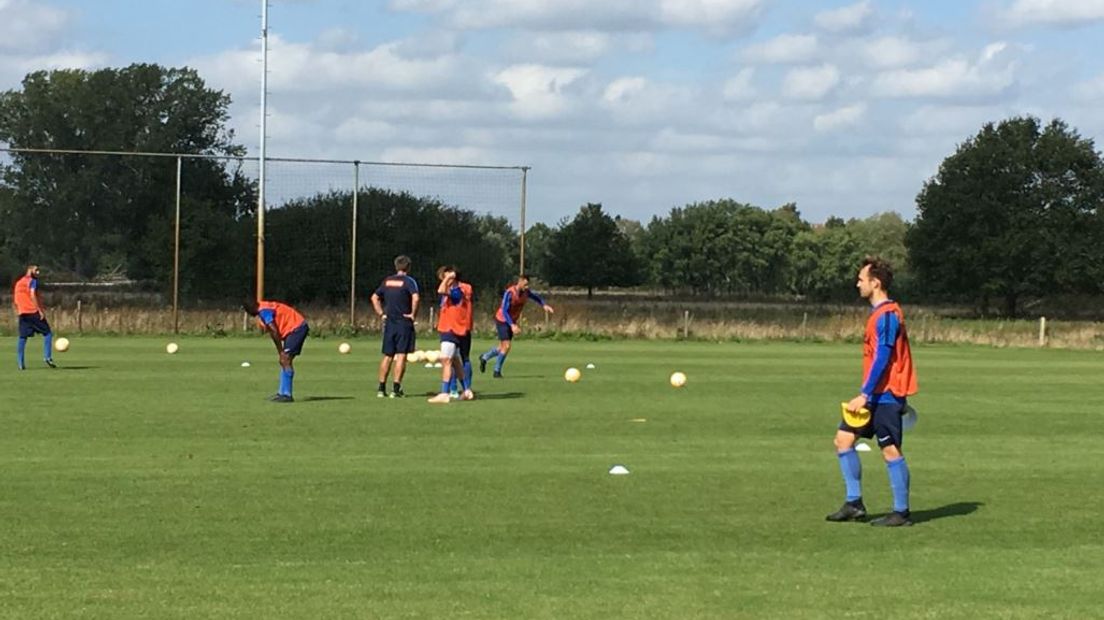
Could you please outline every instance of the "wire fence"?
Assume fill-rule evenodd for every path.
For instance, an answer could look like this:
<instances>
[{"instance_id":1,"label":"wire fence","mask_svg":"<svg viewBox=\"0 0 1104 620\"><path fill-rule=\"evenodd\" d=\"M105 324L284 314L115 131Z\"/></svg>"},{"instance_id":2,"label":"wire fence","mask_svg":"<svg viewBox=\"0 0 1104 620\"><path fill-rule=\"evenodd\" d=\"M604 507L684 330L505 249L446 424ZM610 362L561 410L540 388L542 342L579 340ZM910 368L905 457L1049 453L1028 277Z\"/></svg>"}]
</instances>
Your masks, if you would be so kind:
<instances>
[{"instance_id":1,"label":"wire fence","mask_svg":"<svg viewBox=\"0 0 1104 620\"><path fill-rule=\"evenodd\" d=\"M357 326L359 309L378 281L391 272L393 257L403 253L413 258L413 275L426 286L434 284L437 264L456 263L484 288L497 287L524 268L527 167L426 164L266 157L264 209L258 204L260 160L254 157L190 154L5 148L0 166L0 267L17 279L26 263L43 265L45 290L70 303L78 298L86 307L119 303L147 308L157 315L170 308L169 330L180 330L182 310L208 311L228 308L251 294L329 309L346 307L348 326Z\"/></svg>"}]
</instances>

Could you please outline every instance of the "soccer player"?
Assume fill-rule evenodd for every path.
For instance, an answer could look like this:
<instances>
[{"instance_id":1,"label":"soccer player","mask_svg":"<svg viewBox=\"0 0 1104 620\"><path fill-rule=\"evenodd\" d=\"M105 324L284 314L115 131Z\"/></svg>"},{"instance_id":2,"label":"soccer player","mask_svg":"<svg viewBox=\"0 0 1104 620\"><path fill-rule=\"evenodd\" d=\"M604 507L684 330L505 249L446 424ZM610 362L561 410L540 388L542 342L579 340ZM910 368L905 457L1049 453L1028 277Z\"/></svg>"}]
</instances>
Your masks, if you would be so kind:
<instances>
[{"instance_id":1,"label":"soccer player","mask_svg":"<svg viewBox=\"0 0 1104 620\"><path fill-rule=\"evenodd\" d=\"M406 255L400 255L393 260L396 273L384 279L370 298L376 313L384 322L382 349L383 357L380 364L378 378L379 382L377 397L382 398L387 396L386 381L389 369L392 375L392 390L390 397L395 398L404 397L402 382L406 366L406 355L415 350L416 338L414 322L420 299L417 282L407 274L411 261Z\"/></svg>"},{"instance_id":2,"label":"soccer player","mask_svg":"<svg viewBox=\"0 0 1104 620\"><path fill-rule=\"evenodd\" d=\"M470 339L473 322L473 292L470 284L462 282L455 267L447 266L438 269L439 285L437 291L440 299L439 314L437 329L440 335L441 345L442 381L440 394L428 400L432 403L442 404L450 402L449 390L451 379L455 376L462 390L461 400L473 400L474 395L470 387L470 371L465 373L461 349L466 344L470 348Z\"/></svg>"},{"instance_id":3,"label":"soccer player","mask_svg":"<svg viewBox=\"0 0 1104 620\"><path fill-rule=\"evenodd\" d=\"M262 329L271 336L278 352L281 369L280 382L278 392L269 399L275 402L284 403L293 403L293 382L294 374L293 359L302 353L303 344L309 333L309 327L303 315L290 306L281 302L248 300L242 306L247 314L256 318Z\"/></svg>"},{"instance_id":4,"label":"soccer player","mask_svg":"<svg viewBox=\"0 0 1104 620\"><path fill-rule=\"evenodd\" d=\"M44 363L51 368L57 367L52 358L52 349L53 335L37 294L40 271L38 265L28 265L24 275L16 281L13 292L13 302L18 319L17 365L20 370L25 370L25 350L28 338L37 333L42 334L44 338Z\"/></svg>"},{"instance_id":5,"label":"soccer player","mask_svg":"<svg viewBox=\"0 0 1104 620\"><path fill-rule=\"evenodd\" d=\"M861 296L871 304L872 310L867 320L863 346L864 377L860 393L847 403L847 411L856 412L865 407L872 412L869 422L858 429L842 421L833 439L845 485L846 500L840 509L825 518L830 521L847 521L864 519L867 512L862 500L860 460L854 446L858 437L876 438L886 465L893 498L893 512L870 523L876 526L911 526L909 507L910 474L901 448L903 439L902 418L908 397L919 391L902 310L889 296L893 275L889 264L878 258L867 257L862 263L856 285Z\"/></svg>"},{"instance_id":6,"label":"soccer player","mask_svg":"<svg viewBox=\"0 0 1104 620\"><path fill-rule=\"evenodd\" d=\"M495 321L499 344L480 356L480 371L485 372L487 363L492 358L497 358L493 371L493 378L502 378L502 368L510 351L513 337L521 331L518 321L527 302L530 298L541 307L546 313L553 313L554 309L550 305L546 304L542 298L529 288L529 276L521 274L513 285L507 288L503 295L502 302L495 315Z\"/></svg>"}]
</instances>

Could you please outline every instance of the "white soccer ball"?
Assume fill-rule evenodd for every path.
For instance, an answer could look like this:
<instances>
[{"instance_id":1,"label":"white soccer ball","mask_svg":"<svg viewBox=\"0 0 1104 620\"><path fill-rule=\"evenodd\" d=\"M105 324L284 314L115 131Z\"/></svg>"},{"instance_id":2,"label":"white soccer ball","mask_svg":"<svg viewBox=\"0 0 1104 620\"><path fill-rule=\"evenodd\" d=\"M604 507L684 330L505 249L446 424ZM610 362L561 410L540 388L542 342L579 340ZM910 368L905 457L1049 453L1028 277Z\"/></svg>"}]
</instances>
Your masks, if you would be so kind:
<instances>
[{"instance_id":1,"label":"white soccer ball","mask_svg":"<svg viewBox=\"0 0 1104 620\"><path fill-rule=\"evenodd\" d=\"M564 379L568 382L573 383L577 382L581 379L582 373L576 368L572 367L567 369L564 374Z\"/></svg>"},{"instance_id":2,"label":"white soccer ball","mask_svg":"<svg viewBox=\"0 0 1104 620\"><path fill-rule=\"evenodd\" d=\"M59 352L64 352L68 350L70 346L70 342L66 337L61 337L56 340L54 344L54 348Z\"/></svg>"},{"instance_id":3,"label":"white soccer ball","mask_svg":"<svg viewBox=\"0 0 1104 620\"><path fill-rule=\"evenodd\" d=\"M431 363L435 363L439 360L440 356L440 352L437 350L429 350L425 352L424 358L427 362Z\"/></svg>"},{"instance_id":4,"label":"white soccer ball","mask_svg":"<svg viewBox=\"0 0 1104 620\"><path fill-rule=\"evenodd\" d=\"M670 383L673 387L677 388L681 388L685 385L687 381L687 377L684 373L680 372L676 372L671 375L670 379Z\"/></svg>"},{"instance_id":5,"label":"white soccer ball","mask_svg":"<svg viewBox=\"0 0 1104 620\"><path fill-rule=\"evenodd\" d=\"M171 342L166 345L166 352L169 354L175 354L179 349L178 343Z\"/></svg>"},{"instance_id":6,"label":"white soccer ball","mask_svg":"<svg viewBox=\"0 0 1104 620\"><path fill-rule=\"evenodd\" d=\"M351 350L351 345L347 342L343 342L338 345L338 350L340 354L348 354Z\"/></svg>"}]
</instances>

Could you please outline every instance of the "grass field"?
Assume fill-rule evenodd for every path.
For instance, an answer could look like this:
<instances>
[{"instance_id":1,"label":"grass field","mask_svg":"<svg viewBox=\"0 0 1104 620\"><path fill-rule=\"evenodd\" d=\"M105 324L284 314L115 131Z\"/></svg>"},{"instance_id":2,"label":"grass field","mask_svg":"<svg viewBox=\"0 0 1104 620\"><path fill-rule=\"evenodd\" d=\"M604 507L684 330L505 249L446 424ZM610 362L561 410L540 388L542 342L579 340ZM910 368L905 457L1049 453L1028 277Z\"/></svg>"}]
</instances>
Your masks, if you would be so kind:
<instances>
[{"instance_id":1,"label":"grass field","mask_svg":"<svg viewBox=\"0 0 1104 620\"><path fill-rule=\"evenodd\" d=\"M278 380L272 343L259 338L181 339L181 353L166 356L163 338L80 338L58 359L63 369L14 370L14 340L4 339L0 451L0 616L7 618L990 618L1101 618L1104 587L1104 393L1100 353L934 346L914 347L922 391L914 400L922 419L904 443L912 471L914 527L888 530L822 521L842 501L842 484L831 444L840 401L854 395L858 380L858 345L518 342L501 382L477 375L477 402L434 407L419 398L375 399L376 342L356 339L352 356L338 356L334 340L310 340L297 366L295 404L266 403ZM863 455L866 505L878 513L891 505L885 470L876 451ZM437 389L437 372L417 367L408 375L407 392L420 395ZM564 368L596 363L574 386L561 380ZM676 391L665 381L672 370L686 371L690 384ZM606 474L614 463L629 467L628 477Z\"/></svg>"}]
</instances>

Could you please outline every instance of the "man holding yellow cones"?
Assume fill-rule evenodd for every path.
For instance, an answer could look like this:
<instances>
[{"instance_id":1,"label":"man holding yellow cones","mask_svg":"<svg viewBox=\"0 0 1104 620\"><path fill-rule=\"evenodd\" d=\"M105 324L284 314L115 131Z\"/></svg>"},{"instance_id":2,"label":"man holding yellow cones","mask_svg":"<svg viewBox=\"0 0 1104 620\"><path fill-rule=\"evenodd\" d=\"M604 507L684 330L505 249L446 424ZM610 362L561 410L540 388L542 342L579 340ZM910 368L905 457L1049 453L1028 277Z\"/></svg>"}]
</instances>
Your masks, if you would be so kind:
<instances>
[{"instance_id":1,"label":"man holding yellow cones","mask_svg":"<svg viewBox=\"0 0 1104 620\"><path fill-rule=\"evenodd\" d=\"M892 527L913 525L909 518L909 471L901 448L903 440L902 416L908 406L907 397L916 393L918 388L903 314L898 304L890 299L888 291L892 284L893 275L890 266L881 259L868 257L862 262L856 285L861 296L870 302L872 309L867 321L863 345L864 378L860 393L843 406L844 420L839 424L834 441L846 492L845 502L840 509L825 518L829 521L848 521L865 519L867 512L862 500L861 481L861 465L855 447L856 439L875 437L886 465L893 497L893 511L884 517L871 521L871 525Z\"/></svg>"}]
</instances>

